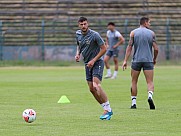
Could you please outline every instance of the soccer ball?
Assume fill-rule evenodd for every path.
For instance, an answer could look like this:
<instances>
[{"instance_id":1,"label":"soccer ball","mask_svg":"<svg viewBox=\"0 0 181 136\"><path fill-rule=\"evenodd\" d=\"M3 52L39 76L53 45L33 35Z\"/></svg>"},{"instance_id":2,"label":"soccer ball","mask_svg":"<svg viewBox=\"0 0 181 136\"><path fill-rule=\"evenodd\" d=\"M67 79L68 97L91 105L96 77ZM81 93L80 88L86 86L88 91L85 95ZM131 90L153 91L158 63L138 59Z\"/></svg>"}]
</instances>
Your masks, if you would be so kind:
<instances>
[{"instance_id":1,"label":"soccer ball","mask_svg":"<svg viewBox=\"0 0 181 136\"><path fill-rule=\"evenodd\" d=\"M24 110L22 115L24 120L28 123L31 123L36 120L36 112L32 109L27 109L25 110Z\"/></svg>"}]
</instances>

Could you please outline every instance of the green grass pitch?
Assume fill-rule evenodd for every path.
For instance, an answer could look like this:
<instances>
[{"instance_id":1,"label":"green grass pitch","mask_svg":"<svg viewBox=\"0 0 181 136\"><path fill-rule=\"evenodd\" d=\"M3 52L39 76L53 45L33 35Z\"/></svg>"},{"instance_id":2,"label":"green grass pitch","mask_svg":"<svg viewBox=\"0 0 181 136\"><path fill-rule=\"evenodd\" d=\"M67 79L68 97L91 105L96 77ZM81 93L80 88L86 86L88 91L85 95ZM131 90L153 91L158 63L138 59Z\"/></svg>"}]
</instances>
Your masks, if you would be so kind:
<instances>
[{"instance_id":1,"label":"green grass pitch","mask_svg":"<svg viewBox=\"0 0 181 136\"><path fill-rule=\"evenodd\" d=\"M88 89L85 79L83 66L81 67L31 67L0 68L0 136L79 136L149 136L181 136L181 67L175 66L161 67L156 67L155 72L155 88L154 99L156 106L156 110L150 112L147 101L147 95L146 82L142 73L138 85L139 91L137 101L138 110L133 110L129 109L131 103L130 96L130 69L128 69L124 72L119 70L119 77L115 80L103 80L102 86L107 93L114 113L114 115L110 121L101 121L99 118L103 111L99 104L94 100ZM33 108L37 113L37 120L30 124L23 121L22 116L22 112L27 108ZM57 102L62 95L66 95L70 99L71 103L69 104L58 104Z\"/></svg>"}]
</instances>

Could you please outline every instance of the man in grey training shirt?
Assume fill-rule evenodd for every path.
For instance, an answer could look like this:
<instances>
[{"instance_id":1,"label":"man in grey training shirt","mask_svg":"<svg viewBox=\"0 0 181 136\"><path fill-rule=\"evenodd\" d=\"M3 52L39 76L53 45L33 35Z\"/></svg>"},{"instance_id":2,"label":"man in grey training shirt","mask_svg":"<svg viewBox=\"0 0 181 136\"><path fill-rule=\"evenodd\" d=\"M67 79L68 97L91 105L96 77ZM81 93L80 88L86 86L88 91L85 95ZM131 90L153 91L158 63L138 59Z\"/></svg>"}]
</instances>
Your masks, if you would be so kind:
<instances>
[{"instance_id":1,"label":"man in grey training shirt","mask_svg":"<svg viewBox=\"0 0 181 136\"><path fill-rule=\"evenodd\" d=\"M118 71L119 66L118 61L119 50L120 50L119 46L124 43L124 39L122 35L121 36L120 32L115 29L115 24L113 22L109 22L108 25L108 29L106 37L106 44L108 48L108 50L105 56L104 61L107 71L107 73L105 77L105 79L109 78L114 79L116 79ZM113 75L112 75L109 63L109 61L112 56L113 58L113 62L114 60L115 67Z\"/></svg>"},{"instance_id":2,"label":"man in grey training shirt","mask_svg":"<svg viewBox=\"0 0 181 136\"><path fill-rule=\"evenodd\" d=\"M131 68L132 68L131 73L132 80L131 89L131 96L132 102L131 109L136 109L136 102L137 90L137 86L138 78L141 70L142 68L146 79L148 91L148 101L150 108L151 109L155 109L155 107L152 96L153 96L154 89L153 78L154 71L154 66L156 63L156 61L158 53L158 47L156 43L155 37L155 33L151 30L149 29L150 25L150 21L149 18L145 17L142 17L140 20L140 27L138 28L133 30L130 34L130 38L128 48L127 46L125 58L122 66L124 71L127 67L127 62L132 51L133 46L134 47L134 51L133 56ZM154 50L154 55L152 52L152 47Z\"/></svg>"},{"instance_id":3,"label":"man in grey training shirt","mask_svg":"<svg viewBox=\"0 0 181 136\"><path fill-rule=\"evenodd\" d=\"M110 120L113 113L111 108L106 94L103 90L101 86L102 77L104 68L103 55L104 55L106 51L106 47L104 42L99 33L89 29L89 26L87 18L83 17L80 17L78 21L78 23L80 30L79 29L76 33L77 47L77 52L75 58L75 59L78 63L80 59L80 55L82 54L84 61L85 64L86 78L90 91L103 108L104 110L104 112L100 117L101 120Z\"/></svg>"}]
</instances>

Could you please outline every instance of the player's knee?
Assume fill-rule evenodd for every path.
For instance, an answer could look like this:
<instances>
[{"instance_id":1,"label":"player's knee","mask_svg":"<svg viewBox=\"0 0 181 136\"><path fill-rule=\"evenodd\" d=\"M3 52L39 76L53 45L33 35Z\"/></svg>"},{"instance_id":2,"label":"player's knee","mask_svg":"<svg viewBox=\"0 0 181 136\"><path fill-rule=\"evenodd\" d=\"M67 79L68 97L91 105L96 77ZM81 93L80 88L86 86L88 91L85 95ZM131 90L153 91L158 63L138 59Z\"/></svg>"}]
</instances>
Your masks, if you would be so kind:
<instances>
[{"instance_id":1,"label":"player's knee","mask_svg":"<svg viewBox=\"0 0 181 136\"><path fill-rule=\"evenodd\" d=\"M101 84L97 84L96 82L93 82L93 87L95 90L99 90L99 89L101 86Z\"/></svg>"},{"instance_id":2,"label":"player's knee","mask_svg":"<svg viewBox=\"0 0 181 136\"><path fill-rule=\"evenodd\" d=\"M95 82L93 82L93 87L96 88L97 87L97 83Z\"/></svg>"}]
</instances>

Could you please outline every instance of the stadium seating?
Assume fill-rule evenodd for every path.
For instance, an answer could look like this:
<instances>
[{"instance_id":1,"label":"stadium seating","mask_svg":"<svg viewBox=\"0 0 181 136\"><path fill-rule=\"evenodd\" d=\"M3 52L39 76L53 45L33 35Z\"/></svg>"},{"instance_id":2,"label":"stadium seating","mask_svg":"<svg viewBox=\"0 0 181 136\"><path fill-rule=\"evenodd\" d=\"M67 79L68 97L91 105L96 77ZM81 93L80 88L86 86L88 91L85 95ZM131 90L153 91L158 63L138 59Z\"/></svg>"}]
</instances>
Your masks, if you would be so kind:
<instances>
[{"instance_id":1,"label":"stadium seating","mask_svg":"<svg viewBox=\"0 0 181 136\"><path fill-rule=\"evenodd\" d=\"M3 23L4 45L41 45L43 36L45 45L74 45L75 43L74 36L77 29L77 18L80 16L84 16L88 17L91 23L91 28L96 30L101 33L103 37L105 37L106 27L107 22L112 21L116 22L117 27L126 38L128 41L128 33L133 29L139 25L138 20L140 16L149 16L152 21L152 29L156 32L159 45L166 45L167 36L171 35L171 44L176 45L181 44L181 33L180 35L181 27L181 2L177 0L159 0L161 1L153 0L110 0L78 0L74 1L70 0L12 0L14 1L0 0L0 19ZM45 22L44 27L42 25L42 20L46 21ZM128 25L126 28L126 20ZM167 23L169 23L169 27L167 27ZM167 20L168 17L170 21ZM44 29L42 32L43 27Z\"/></svg>"}]
</instances>

